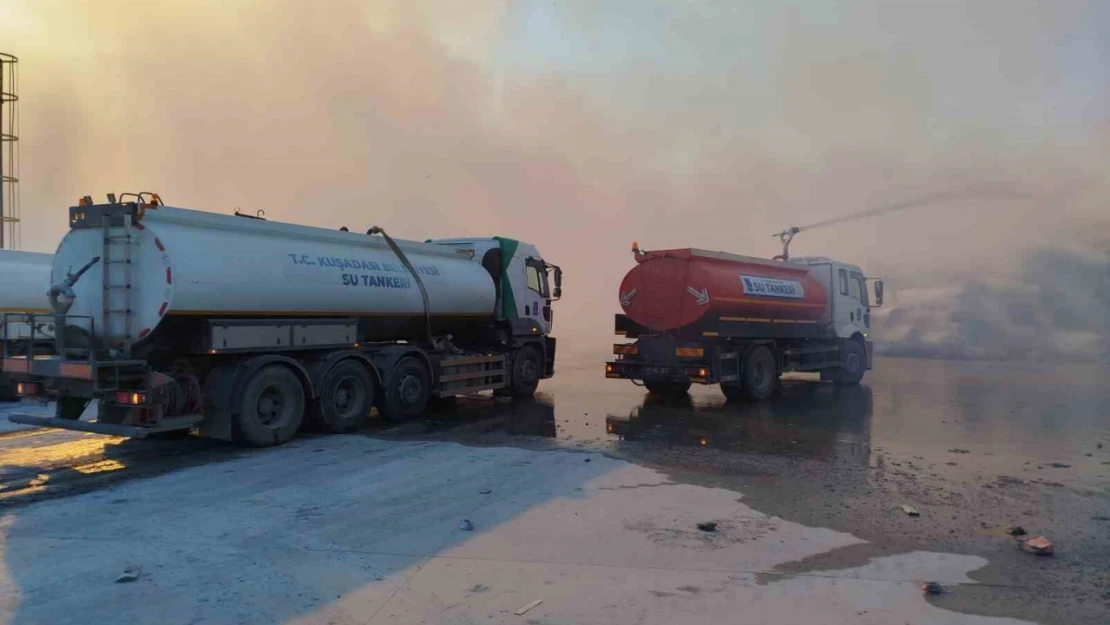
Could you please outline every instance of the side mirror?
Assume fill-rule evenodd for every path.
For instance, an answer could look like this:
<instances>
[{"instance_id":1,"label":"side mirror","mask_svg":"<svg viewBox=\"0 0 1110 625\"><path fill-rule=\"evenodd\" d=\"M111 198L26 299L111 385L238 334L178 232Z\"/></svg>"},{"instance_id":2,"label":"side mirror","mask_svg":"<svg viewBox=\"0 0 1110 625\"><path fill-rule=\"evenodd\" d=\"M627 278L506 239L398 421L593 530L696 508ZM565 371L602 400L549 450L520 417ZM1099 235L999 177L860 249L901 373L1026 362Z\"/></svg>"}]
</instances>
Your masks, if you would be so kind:
<instances>
[{"instance_id":1,"label":"side mirror","mask_svg":"<svg viewBox=\"0 0 1110 625\"><path fill-rule=\"evenodd\" d=\"M882 306L883 300L884 289L884 285L882 280L876 280L874 287L876 303L876 307Z\"/></svg>"},{"instance_id":2,"label":"side mirror","mask_svg":"<svg viewBox=\"0 0 1110 625\"><path fill-rule=\"evenodd\" d=\"M555 267L554 274L555 287L553 295L556 300L561 298L562 292L562 271L560 267Z\"/></svg>"}]
</instances>

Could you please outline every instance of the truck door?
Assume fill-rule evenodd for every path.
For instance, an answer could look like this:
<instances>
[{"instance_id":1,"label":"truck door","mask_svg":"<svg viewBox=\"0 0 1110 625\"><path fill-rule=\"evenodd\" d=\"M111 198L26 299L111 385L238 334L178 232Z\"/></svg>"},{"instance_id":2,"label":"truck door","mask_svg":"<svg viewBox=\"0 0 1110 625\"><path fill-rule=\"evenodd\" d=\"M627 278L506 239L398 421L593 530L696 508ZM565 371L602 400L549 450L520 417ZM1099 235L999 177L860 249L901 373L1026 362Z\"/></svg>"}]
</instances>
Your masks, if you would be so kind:
<instances>
[{"instance_id":1,"label":"truck door","mask_svg":"<svg viewBox=\"0 0 1110 625\"><path fill-rule=\"evenodd\" d=\"M869 311L866 299L866 292L861 274L854 270L840 265L833 265L833 278L834 320L837 336L846 338L857 332L863 333L867 332L866 321L869 321Z\"/></svg>"}]
</instances>

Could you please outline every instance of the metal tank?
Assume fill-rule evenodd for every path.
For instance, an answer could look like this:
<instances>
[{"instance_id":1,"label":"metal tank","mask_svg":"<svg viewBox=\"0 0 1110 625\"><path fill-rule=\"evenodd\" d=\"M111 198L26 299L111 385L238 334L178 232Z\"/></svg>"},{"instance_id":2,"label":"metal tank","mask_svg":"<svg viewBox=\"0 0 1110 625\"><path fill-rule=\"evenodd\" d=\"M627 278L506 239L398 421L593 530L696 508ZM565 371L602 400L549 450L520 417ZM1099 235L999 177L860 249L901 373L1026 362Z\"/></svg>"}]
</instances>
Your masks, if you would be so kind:
<instances>
[{"instance_id":1,"label":"metal tank","mask_svg":"<svg viewBox=\"0 0 1110 625\"><path fill-rule=\"evenodd\" d=\"M31 330L29 324L23 322L23 317L12 313L43 313L51 311L46 293L50 285L52 254L6 250L0 250L0 339L23 340L30 338ZM53 324L40 324L36 332L40 338L49 339L53 337Z\"/></svg>"},{"instance_id":2,"label":"metal tank","mask_svg":"<svg viewBox=\"0 0 1110 625\"><path fill-rule=\"evenodd\" d=\"M168 317L375 317L385 319L424 318L424 304L418 284L384 240L365 234L273 222L243 215L224 215L157 205L146 209L131 226L129 243L122 228L113 228L112 258L102 260L104 231L99 227L81 226L82 214L76 214L55 255L51 283L60 287L73 282L56 307L67 311L72 326L82 319L95 336L131 336L137 343L149 339ZM449 331L452 320L487 319L495 312L494 280L470 251L398 239L397 243L426 286L430 316Z\"/></svg>"},{"instance_id":3,"label":"metal tank","mask_svg":"<svg viewBox=\"0 0 1110 625\"><path fill-rule=\"evenodd\" d=\"M619 290L620 303L626 315L640 325L659 331L672 330L693 324L711 314L737 321L771 322L775 320L818 321L824 318L828 309L827 293L822 281L804 265L688 248L636 253L637 265L624 277Z\"/></svg>"},{"instance_id":4,"label":"metal tank","mask_svg":"<svg viewBox=\"0 0 1110 625\"><path fill-rule=\"evenodd\" d=\"M0 312L50 312L46 292L50 285L52 254L5 250L0 250Z\"/></svg>"}]
</instances>

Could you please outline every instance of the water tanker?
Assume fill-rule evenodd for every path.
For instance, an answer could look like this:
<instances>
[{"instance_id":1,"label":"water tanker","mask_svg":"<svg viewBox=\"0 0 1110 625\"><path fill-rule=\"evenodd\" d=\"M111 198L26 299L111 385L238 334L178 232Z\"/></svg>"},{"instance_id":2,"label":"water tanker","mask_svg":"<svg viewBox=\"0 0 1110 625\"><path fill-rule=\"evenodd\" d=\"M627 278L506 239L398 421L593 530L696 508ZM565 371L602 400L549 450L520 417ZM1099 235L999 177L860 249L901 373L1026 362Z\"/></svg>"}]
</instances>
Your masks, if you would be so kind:
<instances>
[{"instance_id":1,"label":"water tanker","mask_svg":"<svg viewBox=\"0 0 1110 625\"><path fill-rule=\"evenodd\" d=\"M50 318L58 323L56 357L5 357L4 366L23 375L25 392L58 396L57 416L13 415L15 422L132 436L182 429L257 446L283 443L303 425L334 433L359 429L374 408L393 421L418 415L429 400L486 390L517 397L532 396L540 380L553 376L555 348L551 304L561 293L561 270L545 261L533 245L501 237L413 241L395 240L376 226L364 234L269 221L260 215L224 215L164 206L156 194L135 194L96 205L87 197L70 210L70 228L55 253L49 288ZM99 403L99 420L93 424L76 420L88 402Z\"/></svg>"},{"instance_id":2,"label":"water tanker","mask_svg":"<svg viewBox=\"0 0 1110 625\"><path fill-rule=\"evenodd\" d=\"M613 345L617 359L606 363L606 377L642 382L653 394L684 395L693 383L719 384L727 398L766 398L775 390L780 374L790 371L819 371L823 378L842 384L857 384L872 364L872 343L866 340L870 326L870 308L882 303L882 282L875 281L875 305L870 302L866 279L859 267L820 257L793 258L783 255L774 260L689 248L644 252L633 246L636 264L623 279L617 296L624 313L616 315L615 332L636 342Z\"/></svg>"},{"instance_id":3,"label":"water tanker","mask_svg":"<svg viewBox=\"0 0 1110 625\"><path fill-rule=\"evenodd\" d=\"M0 250L0 340L4 353L24 354L30 351L48 352L52 348L53 334L53 322L40 323L35 329L25 319L24 314L50 312L46 292L49 285L52 258L51 254L6 250ZM14 381L0 369L0 400L16 400Z\"/></svg>"},{"instance_id":4,"label":"water tanker","mask_svg":"<svg viewBox=\"0 0 1110 625\"><path fill-rule=\"evenodd\" d=\"M630 319L648 328L659 330L673 330L696 323L706 316L807 322L821 320L829 309L826 290L819 276L811 275L817 269L806 266L694 249L675 249L636 254L637 266L627 273L620 286L620 304Z\"/></svg>"}]
</instances>

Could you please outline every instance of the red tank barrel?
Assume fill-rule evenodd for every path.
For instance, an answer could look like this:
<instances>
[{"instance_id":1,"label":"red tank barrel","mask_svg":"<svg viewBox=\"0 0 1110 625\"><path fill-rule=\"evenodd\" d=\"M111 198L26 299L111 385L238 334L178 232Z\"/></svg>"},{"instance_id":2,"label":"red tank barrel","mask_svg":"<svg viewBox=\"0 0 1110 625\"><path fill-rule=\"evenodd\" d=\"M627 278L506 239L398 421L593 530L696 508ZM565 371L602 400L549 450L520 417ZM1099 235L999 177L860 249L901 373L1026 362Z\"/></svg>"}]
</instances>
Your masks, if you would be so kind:
<instances>
[{"instance_id":1,"label":"red tank barrel","mask_svg":"<svg viewBox=\"0 0 1110 625\"><path fill-rule=\"evenodd\" d=\"M828 271L828 266L809 266L688 248L645 252L636 256L637 264L623 279L619 293L620 303L627 316L638 324L656 330L673 330L695 323L709 314L746 321L770 322L781 320L820 321L827 311L827 295L821 280L811 275L811 271Z\"/></svg>"}]
</instances>

